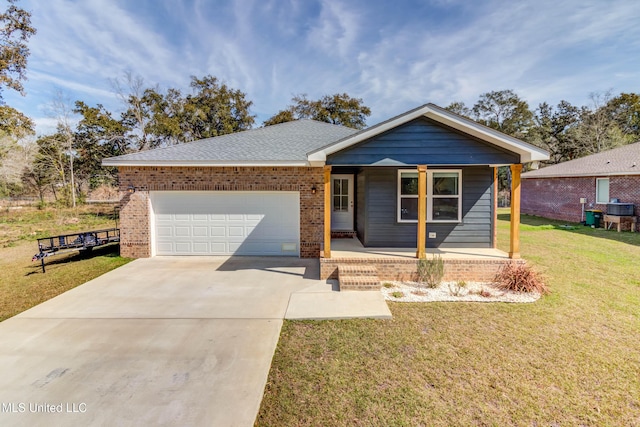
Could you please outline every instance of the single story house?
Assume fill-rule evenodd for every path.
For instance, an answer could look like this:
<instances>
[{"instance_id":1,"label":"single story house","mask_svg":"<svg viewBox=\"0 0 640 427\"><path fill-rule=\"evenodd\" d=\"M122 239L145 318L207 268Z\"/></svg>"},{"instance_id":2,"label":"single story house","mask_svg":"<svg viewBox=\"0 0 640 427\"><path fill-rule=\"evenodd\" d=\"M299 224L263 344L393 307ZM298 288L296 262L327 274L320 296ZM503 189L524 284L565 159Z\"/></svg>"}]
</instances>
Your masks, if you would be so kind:
<instances>
[{"instance_id":1,"label":"single story house","mask_svg":"<svg viewBox=\"0 0 640 427\"><path fill-rule=\"evenodd\" d=\"M356 236L362 248L414 248L412 267L428 248L496 248L496 208L497 166L508 165L512 167L514 190L519 194L519 178L523 163L549 159L545 151L431 104L427 104L361 131L311 120L300 120L173 146L104 159L102 165L118 167L121 201L121 254L128 257L187 255L254 255L293 256L332 259L332 237ZM516 195L512 225L511 258L519 258L518 199ZM335 269L326 269L321 276L331 276Z\"/></svg>"},{"instance_id":2,"label":"single story house","mask_svg":"<svg viewBox=\"0 0 640 427\"><path fill-rule=\"evenodd\" d=\"M522 196L521 209L523 213L578 223L583 220L583 200L585 209L597 209L606 213L608 203L613 199L618 199L620 203L630 203L635 205L634 215L640 215L640 141L628 145L524 173L522 177Z\"/></svg>"}]
</instances>

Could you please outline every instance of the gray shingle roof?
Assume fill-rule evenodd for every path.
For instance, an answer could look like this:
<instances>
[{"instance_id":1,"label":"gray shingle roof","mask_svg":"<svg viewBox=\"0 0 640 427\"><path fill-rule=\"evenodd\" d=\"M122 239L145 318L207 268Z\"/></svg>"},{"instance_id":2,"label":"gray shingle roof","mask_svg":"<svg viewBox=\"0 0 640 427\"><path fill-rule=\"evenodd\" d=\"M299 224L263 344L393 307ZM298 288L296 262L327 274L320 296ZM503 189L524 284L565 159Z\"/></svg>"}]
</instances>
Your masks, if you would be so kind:
<instances>
[{"instance_id":1,"label":"gray shingle roof","mask_svg":"<svg viewBox=\"0 0 640 427\"><path fill-rule=\"evenodd\" d=\"M163 148L145 151L104 159L103 165L108 166L131 165L173 165L177 164L190 165L243 164L307 164L307 153L355 133L356 129L310 120L298 120L280 124L221 136Z\"/></svg>"},{"instance_id":2,"label":"gray shingle roof","mask_svg":"<svg viewBox=\"0 0 640 427\"><path fill-rule=\"evenodd\" d=\"M640 142L636 142L625 146L598 153L581 158L542 168L540 169L522 174L522 178L570 177L575 176L598 176L621 175L633 175L640 174Z\"/></svg>"},{"instance_id":3,"label":"gray shingle roof","mask_svg":"<svg viewBox=\"0 0 640 427\"><path fill-rule=\"evenodd\" d=\"M300 120L173 146L104 159L103 166L231 166L235 165L270 166L284 165L295 166L322 165L326 160L326 156L392 129L418 117L424 116L469 135L520 155L521 161L547 160L549 156L547 152L443 109L432 104L427 104L361 131L354 129L311 120Z\"/></svg>"}]
</instances>

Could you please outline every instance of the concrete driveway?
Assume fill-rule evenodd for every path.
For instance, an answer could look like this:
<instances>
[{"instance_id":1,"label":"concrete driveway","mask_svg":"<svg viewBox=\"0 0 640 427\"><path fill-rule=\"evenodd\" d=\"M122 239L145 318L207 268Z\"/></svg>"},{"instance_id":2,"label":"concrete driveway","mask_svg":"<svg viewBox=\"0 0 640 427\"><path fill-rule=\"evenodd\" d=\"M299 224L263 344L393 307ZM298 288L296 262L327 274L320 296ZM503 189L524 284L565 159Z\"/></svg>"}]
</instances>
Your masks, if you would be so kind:
<instances>
[{"instance_id":1,"label":"concrete driveway","mask_svg":"<svg viewBox=\"0 0 640 427\"><path fill-rule=\"evenodd\" d=\"M136 260L0 324L0 426L48 425L85 426L91 425L246 426L253 425L260 404L271 361L292 292L330 292L330 286L318 280L318 260L279 258L158 257Z\"/></svg>"}]
</instances>

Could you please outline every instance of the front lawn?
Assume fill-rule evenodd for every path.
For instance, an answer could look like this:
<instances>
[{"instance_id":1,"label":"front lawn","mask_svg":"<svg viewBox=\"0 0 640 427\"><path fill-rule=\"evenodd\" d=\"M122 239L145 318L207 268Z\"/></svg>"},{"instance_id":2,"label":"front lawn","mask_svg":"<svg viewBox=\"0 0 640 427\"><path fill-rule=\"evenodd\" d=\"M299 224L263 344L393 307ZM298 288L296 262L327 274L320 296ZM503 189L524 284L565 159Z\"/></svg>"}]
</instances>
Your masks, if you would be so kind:
<instances>
[{"instance_id":1,"label":"front lawn","mask_svg":"<svg viewBox=\"0 0 640 427\"><path fill-rule=\"evenodd\" d=\"M75 209L57 209L51 208L40 210L29 207L13 210L3 209L0 213L0 289L0 321L4 320L126 263L131 260L119 257L118 244L112 244L96 249L87 257L76 252L45 258L46 273L42 273L38 262L31 262L32 256L38 252L37 238L60 234L116 227L112 206L102 206L85 206Z\"/></svg>"},{"instance_id":2,"label":"front lawn","mask_svg":"<svg viewBox=\"0 0 640 427\"><path fill-rule=\"evenodd\" d=\"M620 233L532 217L522 216L521 254L548 278L551 294L532 304L472 303L390 303L393 320L285 321L272 365L256 425L338 426L369 425L445 426L460 425L590 426L611 425L640 426L640 233ZM502 210L499 217L499 247L508 251L508 211Z\"/></svg>"}]
</instances>

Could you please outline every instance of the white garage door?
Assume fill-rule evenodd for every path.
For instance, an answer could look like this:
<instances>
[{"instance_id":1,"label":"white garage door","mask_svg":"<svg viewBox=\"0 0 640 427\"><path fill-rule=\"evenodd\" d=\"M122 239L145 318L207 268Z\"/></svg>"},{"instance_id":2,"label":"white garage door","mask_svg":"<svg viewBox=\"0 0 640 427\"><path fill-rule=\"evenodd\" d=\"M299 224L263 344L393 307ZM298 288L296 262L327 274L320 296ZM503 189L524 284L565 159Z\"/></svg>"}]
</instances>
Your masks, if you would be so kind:
<instances>
[{"instance_id":1,"label":"white garage door","mask_svg":"<svg viewBox=\"0 0 640 427\"><path fill-rule=\"evenodd\" d=\"M150 194L154 225L155 255L260 255L293 256L299 255L299 192L230 192L196 191L157 191Z\"/></svg>"}]
</instances>

